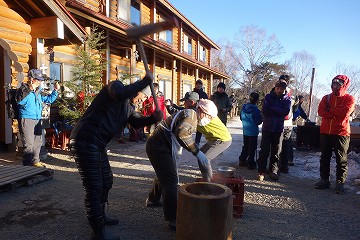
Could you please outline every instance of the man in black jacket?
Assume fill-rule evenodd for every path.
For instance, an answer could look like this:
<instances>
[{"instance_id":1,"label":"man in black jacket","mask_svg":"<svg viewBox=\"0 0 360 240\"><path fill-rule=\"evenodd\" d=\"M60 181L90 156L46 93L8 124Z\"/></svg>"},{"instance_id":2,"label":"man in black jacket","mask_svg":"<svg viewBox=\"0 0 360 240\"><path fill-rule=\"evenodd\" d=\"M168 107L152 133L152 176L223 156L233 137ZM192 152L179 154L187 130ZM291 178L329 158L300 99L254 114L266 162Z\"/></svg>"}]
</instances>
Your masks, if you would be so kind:
<instances>
[{"instance_id":1,"label":"man in black jacket","mask_svg":"<svg viewBox=\"0 0 360 240\"><path fill-rule=\"evenodd\" d=\"M86 212L89 222L93 230L94 239L120 239L106 231L105 225L113 225L118 224L118 220L105 215L105 204L108 200L108 195L113 183L113 176L105 147L118 131L128 123L137 128L153 124L161 120L163 116L161 111L156 111L148 117L145 117L136 112L130 106L129 99L137 94L143 94L139 92L148 86L152 81L151 76L146 76L143 80L124 86L122 82L117 80L111 82L102 89L97 95L82 117L77 123L73 129L70 138L70 146L76 162L82 180L85 193L85 200L84 198Z\"/></svg>"}]
</instances>

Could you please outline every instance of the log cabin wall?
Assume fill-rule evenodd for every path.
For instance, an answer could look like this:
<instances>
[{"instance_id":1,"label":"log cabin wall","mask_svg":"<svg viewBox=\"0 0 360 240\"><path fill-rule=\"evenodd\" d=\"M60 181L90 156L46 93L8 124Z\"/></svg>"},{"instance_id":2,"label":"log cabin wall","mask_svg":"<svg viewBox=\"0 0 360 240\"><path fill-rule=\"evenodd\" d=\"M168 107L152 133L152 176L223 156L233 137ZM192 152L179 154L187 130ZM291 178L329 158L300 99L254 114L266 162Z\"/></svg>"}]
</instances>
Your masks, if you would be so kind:
<instances>
[{"instance_id":1,"label":"log cabin wall","mask_svg":"<svg viewBox=\"0 0 360 240\"><path fill-rule=\"evenodd\" d=\"M159 33L149 35L143 42L150 70L154 73L155 81L162 81L160 79L171 80L172 98L174 102L178 102L185 92L184 87L188 90L193 89L195 85L195 80L200 79L203 81L204 89L210 96L211 92L210 83L213 79L228 78L225 74L211 68L210 63L211 55L211 48L218 49L218 46L208 38L166 0L132 0L131 3L140 11L140 25L154 23L169 17L176 17L180 24L180 27L172 29L172 39L171 43L165 41L159 38ZM110 79L114 79L118 72L114 69L122 65L121 69L135 72L143 77L146 73L140 56L135 60L136 64L131 67L131 60L128 55L126 58L123 53L126 50L120 48L133 48L132 42L127 41L125 32L128 27L131 27L130 20L118 19L118 0L98 1L72 0L75 4L68 3L65 5L79 20L79 22L84 23L88 26L94 22L101 25L105 29L115 36L117 44L110 44L109 50L110 54L109 61L109 72ZM191 39L191 53L189 54L183 51L184 42L184 33ZM99 2L106 2L110 5L106 7L109 11L108 19L99 9L101 9ZM205 60L200 58L199 52L204 50L201 47L205 48Z\"/></svg>"}]
</instances>

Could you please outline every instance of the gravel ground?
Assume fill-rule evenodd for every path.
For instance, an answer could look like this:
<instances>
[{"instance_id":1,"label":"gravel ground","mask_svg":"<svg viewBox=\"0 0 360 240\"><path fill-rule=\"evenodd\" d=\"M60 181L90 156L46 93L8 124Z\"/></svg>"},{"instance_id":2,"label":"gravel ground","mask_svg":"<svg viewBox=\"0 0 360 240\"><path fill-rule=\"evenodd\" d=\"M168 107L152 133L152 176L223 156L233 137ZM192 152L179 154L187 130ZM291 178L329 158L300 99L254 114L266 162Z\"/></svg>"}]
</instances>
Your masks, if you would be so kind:
<instances>
[{"instance_id":1,"label":"gravel ground","mask_svg":"<svg viewBox=\"0 0 360 240\"><path fill-rule=\"evenodd\" d=\"M295 151L295 166L290 168L290 174L282 174L277 182L267 180L260 182L256 180L256 172L237 167L237 162L242 143L241 124L237 117L227 123L233 137L232 146L215 160L213 165L224 165L233 166L237 168L237 174L245 177L245 192L244 215L239 219L234 218L233 225L233 239L331 239L344 240L359 239L360 233L360 195L355 194L360 189L348 182L346 186L346 193L342 195L334 194L334 183L329 190L317 190L312 187L319 178L305 173L303 177L300 171L308 171L305 159L312 157L318 157L320 153L314 152ZM9 191L0 193L0 239L26 240L31 239L89 239L90 231L84 212L83 199L83 193L81 181L74 162L67 152L52 152L44 163L55 172L53 179L30 187L22 187ZM149 240L167 240L176 238L176 234L167 228L167 224L163 219L162 208L145 208L145 200L155 175L152 167L146 156L144 143L133 143L119 144L115 141L108 146L112 169L114 174L114 184L109 197L109 212L120 219L120 225L109 227L113 232L120 235L121 239L132 240L144 239ZM184 152L179 169L181 183L194 182L195 178L200 176L195 159L191 154ZM0 164L6 165L13 164L22 164L13 154L0 154ZM359 157L356 153L352 157Z\"/></svg>"}]
</instances>

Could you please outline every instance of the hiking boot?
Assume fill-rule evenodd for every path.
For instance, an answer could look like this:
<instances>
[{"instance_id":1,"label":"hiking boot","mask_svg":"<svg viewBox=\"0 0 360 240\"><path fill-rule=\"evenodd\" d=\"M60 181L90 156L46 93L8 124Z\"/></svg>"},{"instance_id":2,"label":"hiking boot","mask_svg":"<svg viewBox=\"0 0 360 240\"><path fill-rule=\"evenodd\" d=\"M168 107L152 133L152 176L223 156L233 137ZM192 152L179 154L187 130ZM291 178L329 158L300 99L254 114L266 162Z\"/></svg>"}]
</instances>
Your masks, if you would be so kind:
<instances>
[{"instance_id":1,"label":"hiking boot","mask_svg":"<svg viewBox=\"0 0 360 240\"><path fill-rule=\"evenodd\" d=\"M258 176L258 180L260 181L264 181L265 175L263 173L259 173Z\"/></svg>"},{"instance_id":2,"label":"hiking boot","mask_svg":"<svg viewBox=\"0 0 360 240\"><path fill-rule=\"evenodd\" d=\"M103 216L98 218L92 219L94 218L89 218L89 223L93 231L92 232L92 239L97 240L120 240L120 237L115 235L114 235L106 229L104 222L104 218Z\"/></svg>"},{"instance_id":3,"label":"hiking boot","mask_svg":"<svg viewBox=\"0 0 360 240\"><path fill-rule=\"evenodd\" d=\"M320 181L315 184L315 188L318 189L323 189L330 188L330 184L329 180L321 179L320 180Z\"/></svg>"},{"instance_id":4,"label":"hiking boot","mask_svg":"<svg viewBox=\"0 0 360 240\"><path fill-rule=\"evenodd\" d=\"M279 175L277 173L271 172L269 174L270 179L275 180L279 180Z\"/></svg>"},{"instance_id":5,"label":"hiking boot","mask_svg":"<svg viewBox=\"0 0 360 240\"><path fill-rule=\"evenodd\" d=\"M154 202L153 202L148 199L146 199L146 207L162 207L163 205L162 201L161 200Z\"/></svg>"},{"instance_id":6,"label":"hiking boot","mask_svg":"<svg viewBox=\"0 0 360 240\"><path fill-rule=\"evenodd\" d=\"M102 206L104 214L104 224L108 226L110 226L119 224L119 220L117 218L110 216L106 213L106 210L105 203L103 203Z\"/></svg>"},{"instance_id":7,"label":"hiking boot","mask_svg":"<svg viewBox=\"0 0 360 240\"><path fill-rule=\"evenodd\" d=\"M33 165L31 166L42 168L46 168L46 166L40 162L36 162L38 163L33 163Z\"/></svg>"},{"instance_id":8,"label":"hiking boot","mask_svg":"<svg viewBox=\"0 0 360 240\"><path fill-rule=\"evenodd\" d=\"M344 192L344 184L340 182L338 182L336 183L335 192L337 194L343 194Z\"/></svg>"},{"instance_id":9,"label":"hiking boot","mask_svg":"<svg viewBox=\"0 0 360 240\"><path fill-rule=\"evenodd\" d=\"M288 165L290 166L294 166L294 161L288 161Z\"/></svg>"},{"instance_id":10,"label":"hiking boot","mask_svg":"<svg viewBox=\"0 0 360 240\"><path fill-rule=\"evenodd\" d=\"M288 167L283 167L285 168L280 168L280 170L278 170L282 173L286 173L285 174L289 173L289 171Z\"/></svg>"},{"instance_id":11,"label":"hiking boot","mask_svg":"<svg viewBox=\"0 0 360 240\"><path fill-rule=\"evenodd\" d=\"M239 161L239 166L242 167L247 167L247 163L244 161Z\"/></svg>"}]
</instances>

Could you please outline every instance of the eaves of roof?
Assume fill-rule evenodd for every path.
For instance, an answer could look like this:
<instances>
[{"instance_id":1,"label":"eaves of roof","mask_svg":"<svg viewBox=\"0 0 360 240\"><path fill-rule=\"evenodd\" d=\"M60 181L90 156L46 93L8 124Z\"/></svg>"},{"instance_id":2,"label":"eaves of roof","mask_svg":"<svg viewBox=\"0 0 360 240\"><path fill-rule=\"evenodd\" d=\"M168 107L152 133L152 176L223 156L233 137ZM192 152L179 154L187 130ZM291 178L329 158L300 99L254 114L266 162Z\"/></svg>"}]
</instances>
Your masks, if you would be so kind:
<instances>
[{"instance_id":1,"label":"eaves of roof","mask_svg":"<svg viewBox=\"0 0 360 240\"><path fill-rule=\"evenodd\" d=\"M190 21L180 12L171 4L166 0L157 0L161 3L173 13L185 23L190 27L198 34L204 39L212 45L212 47L216 49L216 50L220 50L220 47L214 42L209 38L199 29Z\"/></svg>"},{"instance_id":2,"label":"eaves of roof","mask_svg":"<svg viewBox=\"0 0 360 240\"><path fill-rule=\"evenodd\" d=\"M88 8L83 4L77 1L73 1L69 0L65 5L70 12L79 16L86 19L90 20L99 25L115 32L120 33L119 38L122 38L130 44L131 42L127 40L126 34L126 30L132 27L132 25L119 19L115 20L111 19L100 13L94 11ZM147 46L165 54L168 54L186 62L191 65L197 66L212 72L224 78L228 78L230 77L216 69L212 68L205 64L192 58L188 54L182 53L173 49L169 46L153 39L148 36L142 39L146 46Z\"/></svg>"},{"instance_id":3,"label":"eaves of roof","mask_svg":"<svg viewBox=\"0 0 360 240\"><path fill-rule=\"evenodd\" d=\"M42 0L54 13L69 29L80 41L83 41L86 35L87 35L86 31L80 24L62 4L57 0Z\"/></svg>"}]
</instances>

